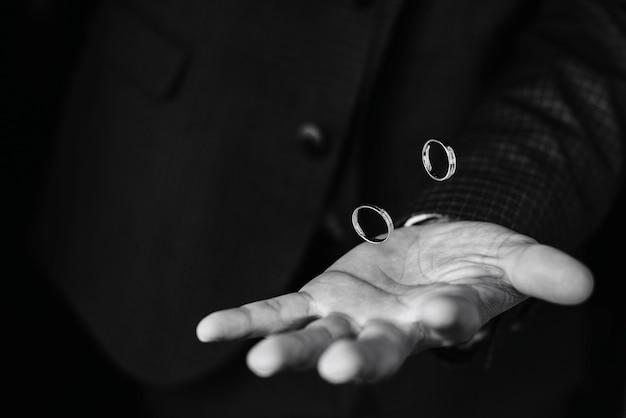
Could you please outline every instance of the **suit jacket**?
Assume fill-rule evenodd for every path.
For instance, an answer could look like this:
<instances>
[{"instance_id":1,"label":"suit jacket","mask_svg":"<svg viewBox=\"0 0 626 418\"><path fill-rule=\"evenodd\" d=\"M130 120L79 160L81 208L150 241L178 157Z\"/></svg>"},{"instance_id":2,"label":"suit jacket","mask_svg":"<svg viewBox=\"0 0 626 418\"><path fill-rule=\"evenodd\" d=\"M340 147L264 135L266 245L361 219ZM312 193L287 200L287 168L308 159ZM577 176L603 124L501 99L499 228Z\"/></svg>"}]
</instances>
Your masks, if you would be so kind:
<instances>
[{"instance_id":1,"label":"suit jacket","mask_svg":"<svg viewBox=\"0 0 626 418\"><path fill-rule=\"evenodd\" d=\"M134 375L149 382L177 382L204 374L220 366L235 348L230 344L206 346L195 341L195 325L209 312L286 292L312 236L330 210L340 214L339 223L350 234L349 209L364 201L382 206L398 221L415 212L437 212L460 218L498 223L565 250L577 247L602 220L623 179L624 127L626 112L626 45L624 9L617 0L524 1L520 0L362 1L217 0L213 1L138 0L123 2L104 2L97 8L68 102L37 223L37 252L43 264L98 340L117 363ZM455 148L459 167L453 178L441 184L428 179L419 155L423 143L434 136Z\"/></svg>"}]
</instances>

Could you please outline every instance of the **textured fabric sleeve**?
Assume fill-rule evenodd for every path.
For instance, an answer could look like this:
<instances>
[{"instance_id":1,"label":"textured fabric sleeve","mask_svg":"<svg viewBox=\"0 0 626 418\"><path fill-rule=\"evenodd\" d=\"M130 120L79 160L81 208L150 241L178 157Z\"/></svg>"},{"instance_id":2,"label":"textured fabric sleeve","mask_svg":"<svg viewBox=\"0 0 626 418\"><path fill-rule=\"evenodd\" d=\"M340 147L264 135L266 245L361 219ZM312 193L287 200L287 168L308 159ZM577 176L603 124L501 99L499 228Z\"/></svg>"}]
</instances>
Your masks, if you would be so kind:
<instances>
[{"instance_id":1,"label":"textured fabric sleeve","mask_svg":"<svg viewBox=\"0 0 626 418\"><path fill-rule=\"evenodd\" d=\"M626 3L622 0L570 0L548 2L540 8L531 25L518 42L509 62L462 132L451 140L455 147L458 167L455 176L444 182L431 182L416 199L415 206L420 212L447 214L452 217L497 223L533 237L541 242L567 249L576 247L601 221L623 183L626 124Z\"/></svg>"}]
</instances>

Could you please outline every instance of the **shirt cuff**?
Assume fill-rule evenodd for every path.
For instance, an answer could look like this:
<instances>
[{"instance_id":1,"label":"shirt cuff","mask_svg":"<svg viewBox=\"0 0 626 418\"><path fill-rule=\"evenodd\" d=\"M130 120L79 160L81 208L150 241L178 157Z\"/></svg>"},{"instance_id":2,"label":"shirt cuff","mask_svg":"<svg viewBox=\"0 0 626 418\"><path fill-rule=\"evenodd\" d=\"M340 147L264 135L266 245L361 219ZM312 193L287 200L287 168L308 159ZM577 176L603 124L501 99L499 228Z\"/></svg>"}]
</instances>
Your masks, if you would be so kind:
<instances>
[{"instance_id":1,"label":"shirt cuff","mask_svg":"<svg viewBox=\"0 0 626 418\"><path fill-rule=\"evenodd\" d=\"M427 223L429 221L437 220L445 218L443 215L432 213L423 213L421 214L416 214L409 217L403 224L404 227L414 226L415 225Z\"/></svg>"}]
</instances>

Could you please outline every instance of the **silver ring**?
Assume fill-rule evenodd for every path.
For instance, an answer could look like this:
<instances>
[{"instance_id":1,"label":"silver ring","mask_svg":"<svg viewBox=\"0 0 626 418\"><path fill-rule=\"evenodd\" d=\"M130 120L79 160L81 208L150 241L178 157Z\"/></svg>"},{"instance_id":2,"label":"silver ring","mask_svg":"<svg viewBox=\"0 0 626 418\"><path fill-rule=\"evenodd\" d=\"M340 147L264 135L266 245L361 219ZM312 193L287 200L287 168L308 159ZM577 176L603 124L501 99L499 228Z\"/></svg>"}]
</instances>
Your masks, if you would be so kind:
<instances>
[{"instance_id":1,"label":"silver ring","mask_svg":"<svg viewBox=\"0 0 626 418\"><path fill-rule=\"evenodd\" d=\"M456 157L453 148L449 146L446 146L441 142L435 139L429 139L424 145L422 151L422 161L425 169L429 176L433 179L437 181L443 181L449 179L455 173L456 169ZM430 143L435 143L439 145L443 148L446 153L448 162L448 168L446 173L444 177L439 177L435 176L432 172L432 166L430 160Z\"/></svg>"},{"instance_id":2,"label":"silver ring","mask_svg":"<svg viewBox=\"0 0 626 418\"><path fill-rule=\"evenodd\" d=\"M361 205L354 209L352 216L352 223L355 230L360 237L364 240L370 243L377 244L383 243L388 240L392 233L394 229L393 221L390 215L383 209L373 205ZM358 218L358 214L361 209L368 209L373 211L382 217L387 227L387 235L383 238L368 238L362 229L359 223Z\"/></svg>"}]
</instances>

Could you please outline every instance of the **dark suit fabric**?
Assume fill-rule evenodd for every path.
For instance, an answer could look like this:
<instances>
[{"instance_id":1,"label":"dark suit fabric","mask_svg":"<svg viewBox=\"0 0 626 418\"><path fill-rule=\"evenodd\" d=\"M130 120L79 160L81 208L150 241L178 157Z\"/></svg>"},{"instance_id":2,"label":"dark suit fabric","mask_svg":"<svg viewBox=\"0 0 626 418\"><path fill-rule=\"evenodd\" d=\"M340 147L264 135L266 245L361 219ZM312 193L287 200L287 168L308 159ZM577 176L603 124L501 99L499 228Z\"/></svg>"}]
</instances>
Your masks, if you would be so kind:
<instances>
[{"instance_id":1,"label":"dark suit fabric","mask_svg":"<svg viewBox=\"0 0 626 418\"><path fill-rule=\"evenodd\" d=\"M246 344L201 345L195 338L195 325L206 313L291 291L309 277L296 277L299 266L313 258L319 267L355 243L348 214L355 204L369 202L386 208L398 222L414 212L437 212L464 219L495 222L566 250L576 249L603 220L622 183L626 110L626 16L618 1L400 1L190 1L140 0L131 2L104 2L97 8L67 106L36 227L36 252L44 267L115 364L144 383L164 385L190 384L207 376L219 376L234 357L240 364ZM421 144L435 136L456 149L459 170L451 180L440 184L428 179L420 161ZM309 154L295 133L306 122L317 124L324 134L325 149ZM312 241L331 213L345 235L311 254ZM397 381L420 380L418 368L435 374L438 367L427 353L402 372ZM388 395L418 396L405 387ZM475 386L469 376L453 384Z\"/></svg>"}]
</instances>

